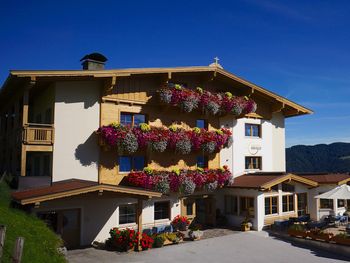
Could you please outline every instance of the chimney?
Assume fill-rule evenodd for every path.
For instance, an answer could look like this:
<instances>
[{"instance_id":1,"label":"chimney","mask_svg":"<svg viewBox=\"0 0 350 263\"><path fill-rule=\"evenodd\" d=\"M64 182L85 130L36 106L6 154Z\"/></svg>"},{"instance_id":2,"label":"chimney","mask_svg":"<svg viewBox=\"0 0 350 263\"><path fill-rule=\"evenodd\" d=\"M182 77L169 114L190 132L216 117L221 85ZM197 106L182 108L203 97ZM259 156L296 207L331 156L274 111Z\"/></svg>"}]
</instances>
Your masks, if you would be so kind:
<instances>
[{"instance_id":1,"label":"chimney","mask_svg":"<svg viewBox=\"0 0 350 263\"><path fill-rule=\"evenodd\" d=\"M90 53L92 54L85 55L80 61L82 62L83 70L103 70L105 65L105 63L107 60L107 58L103 55L99 53Z\"/></svg>"}]
</instances>

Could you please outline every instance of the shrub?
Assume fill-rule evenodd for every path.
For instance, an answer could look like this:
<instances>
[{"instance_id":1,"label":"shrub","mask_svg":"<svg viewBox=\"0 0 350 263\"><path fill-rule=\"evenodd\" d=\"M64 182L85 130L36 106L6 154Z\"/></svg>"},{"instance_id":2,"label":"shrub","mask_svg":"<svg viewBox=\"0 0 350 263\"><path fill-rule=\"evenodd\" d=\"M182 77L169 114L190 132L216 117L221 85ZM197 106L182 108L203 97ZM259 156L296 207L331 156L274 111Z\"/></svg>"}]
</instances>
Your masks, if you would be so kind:
<instances>
[{"instance_id":1,"label":"shrub","mask_svg":"<svg viewBox=\"0 0 350 263\"><path fill-rule=\"evenodd\" d=\"M158 248L163 247L165 239L164 237L160 235L156 235L153 239L154 239L153 246L154 248Z\"/></svg>"}]
</instances>

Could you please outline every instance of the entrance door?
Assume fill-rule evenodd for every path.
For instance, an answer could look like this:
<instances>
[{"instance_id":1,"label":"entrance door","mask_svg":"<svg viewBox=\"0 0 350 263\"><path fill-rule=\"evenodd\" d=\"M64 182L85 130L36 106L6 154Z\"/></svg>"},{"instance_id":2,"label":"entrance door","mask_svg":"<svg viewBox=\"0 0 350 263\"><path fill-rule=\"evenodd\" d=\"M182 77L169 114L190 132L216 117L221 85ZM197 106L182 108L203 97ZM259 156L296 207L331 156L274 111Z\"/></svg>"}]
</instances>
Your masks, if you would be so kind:
<instances>
[{"instance_id":1,"label":"entrance door","mask_svg":"<svg viewBox=\"0 0 350 263\"><path fill-rule=\"evenodd\" d=\"M61 234L63 240L64 240L66 248L75 248L79 247L80 243L80 210L78 209L73 209L69 210L65 210L61 211L60 216L61 220L59 220L61 224L60 229L61 227Z\"/></svg>"},{"instance_id":2,"label":"entrance door","mask_svg":"<svg viewBox=\"0 0 350 263\"><path fill-rule=\"evenodd\" d=\"M308 193L298 193L297 196L297 204L298 216L300 216L304 215L308 213L307 194Z\"/></svg>"},{"instance_id":3,"label":"entrance door","mask_svg":"<svg viewBox=\"0 0 350 263\"><path fill-rule=\"evenodd\" d=\"M47 225L55 232L62 237L65 246L70 249L79 247L80 243L80 209L70 209L68 210L61 210L42 212L38 212L37 214L40 219L44 220Z\"/></svg>"},{"instance_id":4,"label":"entrance door","mask_svg":"<svg viewBox=\"0 0 350 263\"><path fill-rule=\"evenodd\" d=\"M215 203L215 199L210 196L206 198L200 198L196 199L196 222L204 226L214 226L215 224L216 214Z\"/></svg>"}]
</instances>

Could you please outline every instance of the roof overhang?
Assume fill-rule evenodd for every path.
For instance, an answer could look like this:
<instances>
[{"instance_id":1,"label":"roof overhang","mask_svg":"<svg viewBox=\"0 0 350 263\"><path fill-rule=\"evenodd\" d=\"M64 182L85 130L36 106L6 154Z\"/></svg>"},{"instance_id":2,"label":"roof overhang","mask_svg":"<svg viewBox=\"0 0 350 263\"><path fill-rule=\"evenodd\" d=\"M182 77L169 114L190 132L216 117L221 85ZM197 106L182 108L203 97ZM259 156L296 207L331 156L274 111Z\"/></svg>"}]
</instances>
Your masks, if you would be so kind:
<instances>
[{"instance_id":1,"label":"roof overhang","mask_svg":"<svg viewBox=\"0 0 350 263\"><path fill-rule=\"evenodd\" d=\"M93 192L97 192L102 194L104 191L109 192L123 194L127 196L132 197L143 199L149 199L155 197L161 197L162 195L161 193L157 192L140 189L136 189L131 187L121 186L108 185L104 184L93 185L75 189L63 190L58 192L50 193L50 186L46 187L48 188L46 192L41 194L34 194L32 195L28 194L21 198L21 194L25 193L29 193L36 189L31 189L12 193L12 196L15 201L23 205L34 204L38 204L42 202L63 198L84 194Z\"/></svg>"},{"instance_id":2,"label":"roof overhang","mask_svg":"<svg viewBox=\"0 0 350 263\"><path fill-rule=\"evenodd\" d=\"M171 79L171 74L184 73L204 73L206 72L212 74L213 78L219 76L243 85L250 89L249 94L257 94L269 98L272 103L276 104L276 111L281 111L283 108L284 116L289 117L313 113L313 111L296 103L252 83L225 70L214 66L196 66L194 67L182 67L160 68L137 68L108 70L14 70L10 71L10 74L0 91L0 98L3 90L10 85L12 79L20 78L37 79L37 80L44 79L48 79L85 78L93 78L97 79L108 78L125 77L134 75L165 74L168 79Z\"/></svg>"}]
</instances>

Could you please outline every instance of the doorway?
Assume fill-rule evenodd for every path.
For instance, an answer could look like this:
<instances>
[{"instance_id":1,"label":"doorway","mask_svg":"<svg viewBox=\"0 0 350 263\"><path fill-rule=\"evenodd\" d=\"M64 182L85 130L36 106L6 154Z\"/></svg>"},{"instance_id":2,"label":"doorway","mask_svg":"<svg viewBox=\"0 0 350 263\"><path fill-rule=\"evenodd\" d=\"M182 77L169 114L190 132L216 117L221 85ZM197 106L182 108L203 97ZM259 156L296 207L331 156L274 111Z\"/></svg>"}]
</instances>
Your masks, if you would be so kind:
<instances>
[{"instance_id":1,"label":"doorway","mask_svg":"<svg viewBox=\"0 0 350 263\"><path fill-rule=\"evenodd\" d=\"M216 222L215 221L216 217L215 200L212 196L209 196L205 198L198 198L195 200L196 206L196 223L198 223L204 226L214 226Z\"/></svg>"},{"instance_id":2,"label":"doorway","mask_svg":"<svg viewBox=\"0 0 350 263\"><path fill-rule=\"evenodd\" d=\"M80 246L80 209L68 209L66 210L60 210L40 212L37 213L37 216L41 219L56 233L62 237L64 244L68 249L76 248Z\"/></svg>"}]
</instances>

